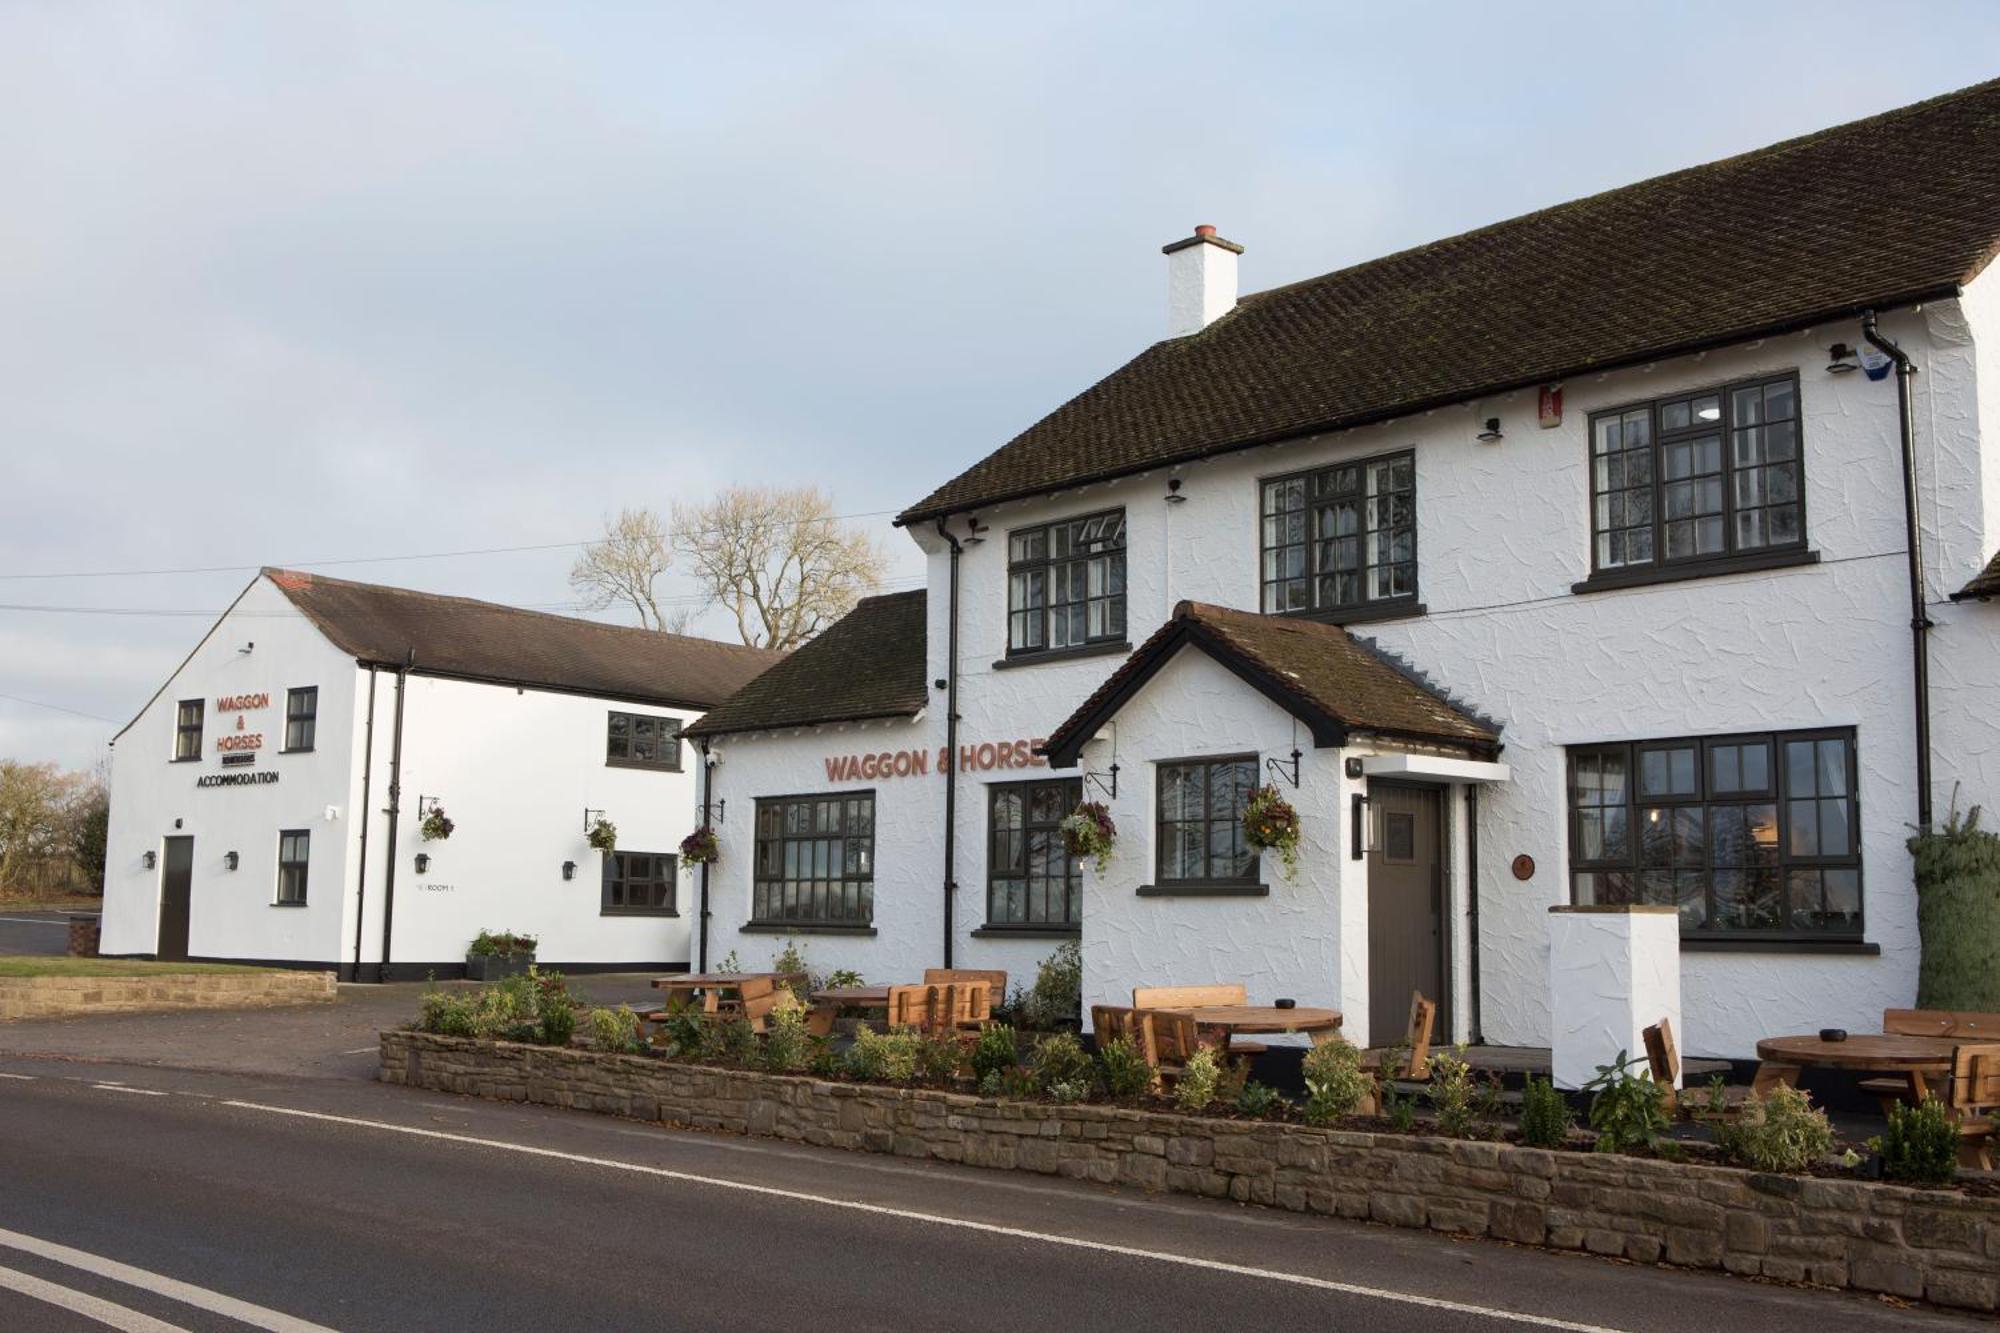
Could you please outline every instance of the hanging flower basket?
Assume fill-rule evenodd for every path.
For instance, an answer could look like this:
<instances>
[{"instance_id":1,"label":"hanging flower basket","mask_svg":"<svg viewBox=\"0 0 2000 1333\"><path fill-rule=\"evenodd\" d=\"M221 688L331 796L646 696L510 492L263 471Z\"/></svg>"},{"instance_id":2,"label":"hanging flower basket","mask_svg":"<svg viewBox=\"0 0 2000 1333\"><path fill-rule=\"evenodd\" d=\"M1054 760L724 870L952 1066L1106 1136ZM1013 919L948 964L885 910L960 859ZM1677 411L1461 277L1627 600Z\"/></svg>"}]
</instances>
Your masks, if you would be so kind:
<instances>
[{"instance_id":1,"label":"hanging flower basket","mask_svg":"<svg viewBox=\"0 0 2000 1333\"><path fill-rule=\"evenodd\" d=\"M1245 841L1260 852L1273 851L1279 856L1287 880L1295 878L1298 867L1297 856L1300 833L1299 817L1295 808L1285 800L1274 786L1264 785L1253 792L1242 816Z\"/></svg>"},{"instance_id":2,"label":"hanging flower basket","mask_svg":"<svg viewBox=\"0 0 2000 1333\"><path fill-rule=\"evenodd\" d=\"M719 857L718 840L712 827L704 825L691 832L680 844L680 857L683 864L693 866L713 864Z\"/></svg>"},{"instance_id":3,"label":"hanging flower basket","mask_svg":"<svg viewBox=\"0 0 2000 1333\"><path fill-rule=\"evenodd\" d=\"M1058 824L1068 854L1073 858L1093 858L1097 873L1102 874L1107 870L1111 853L1117 842L1117 828L1103 802L1090 801L1082 803Z\"/></svg>"},{"instance_id":4,"label":"hanging flower basket","mask_svg":"<svg viewBox=\"0 0 2000 1333\"><path fill-rule=\"evenodd\" d=\"M614 852L617 844L617 831L615 825L606 818L599 816L588 831L587 840L591 847L607 854Z\"/></svg>"},{"instance_id":5,"label":"hanging flower basket","mask_svg":"<svg viewBox=\"0 0 2000 1333\"><path fill-rule=\"evenodd\" d=\"M455 823L446 814L442 806L434 803L423 815L419 824L420 837L425 841L435 841L448 839L455 830Z\"/></svg>"}]
</instances>

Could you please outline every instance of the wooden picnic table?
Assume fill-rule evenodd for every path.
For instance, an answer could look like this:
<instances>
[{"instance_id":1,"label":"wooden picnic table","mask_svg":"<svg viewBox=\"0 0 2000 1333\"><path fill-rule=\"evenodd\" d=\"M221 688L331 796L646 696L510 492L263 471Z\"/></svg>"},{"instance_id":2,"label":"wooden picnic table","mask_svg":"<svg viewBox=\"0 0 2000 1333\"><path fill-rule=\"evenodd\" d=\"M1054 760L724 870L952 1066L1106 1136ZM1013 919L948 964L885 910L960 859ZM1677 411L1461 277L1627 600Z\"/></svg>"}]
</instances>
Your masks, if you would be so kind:
<instances>
[{"instance_id":1,"label":"wooden picnic table","mask_svg":"<svg viewBox=\"0 0 2000 1333\"><path fill-rule=\"evenodd\" d=\"M826 988L813 992L812 999L816 1004L887 1009L891 987L887 985L852 985Z\"/></svg>"},{"instance_id":2,"label":"wooden picnic table","mask_svg":"<svg viewBox=\"0 0 2000 1333\"><path fill-rule=\"evenodd\" d=\"M1219 1029L1231 1036L1256 1034L1307 1033L1316 1046L1335 1038L1343 1021L1343 1015L1336 1009L1304 1006L1288 1007L1247 1005L1200 1006L1180 1011L1189 1014L1200 1027Z\"/></svg>"},{"instance_id":3,"label":"wooden picnic table","mask_svg":"<svg viewBox=\"0 0 2000 1333\"><path fill-rule=\"evenodd\" d=\"M1946 1079L1951 1073L1956 1041L1948 1038L1892 1034L1853 1034L1843 1041L1827 1042L1817 1035L1780 1036L1759 1040L1756 1049L1761 1063L1753 1081L1753 1093L1760 1095L1779 1083L1793 1087L1806 1066L1900 1074L1909 1080L1911 1098L1919 1103L1930 1091L1930 1078Z\"/></svg>"},{"instance_id":4,"label":"wooden picnic table","mask_svg":"<svg viewBox=\"0 0 2000 1333\"><path fill-rule=\"evenodd\" d=\"M667 992L669 1001L677 996L688 997L702 991L705 1010L712 1012L718 1008L718 997L721 992L738 989L746 982L758 979L768 979L778 986L807 981L805 973L749 972L728 973L688 973L657 977L651 983L653 987Z\"/></svg>"}]
</instances>

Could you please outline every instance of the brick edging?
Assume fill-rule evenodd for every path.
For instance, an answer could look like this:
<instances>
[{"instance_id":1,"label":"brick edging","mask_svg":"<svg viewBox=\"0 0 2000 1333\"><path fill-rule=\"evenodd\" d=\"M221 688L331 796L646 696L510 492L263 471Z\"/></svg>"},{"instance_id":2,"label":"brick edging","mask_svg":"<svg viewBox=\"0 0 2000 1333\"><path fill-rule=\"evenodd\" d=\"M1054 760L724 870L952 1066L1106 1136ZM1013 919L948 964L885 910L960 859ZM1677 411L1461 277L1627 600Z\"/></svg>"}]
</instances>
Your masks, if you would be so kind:
<instances>
[{"instance_id":1,"label":"brick edging","mask_svg":"<svg viewBox=\"0 0 2000 1333\"><path fill-rule=\"evenodd\" d=\"M1992 1312L2000 1297L2000 1201L1873 1183L1763 1174L1727 1167L1524 1148L1506 1144L1230 1121L1100 1105L1060 1105L677 1064L658 1059L392 1031L380 1033L381 1079L387 1083L578 1109L856 1150L1085 1179L1572 1250L1894 1295Z\"/></svg>"},{"instance_id":2,"label":"brick edging","mask_svg":"<svg viewBox=\"0 0 2000 1333\"><path fill-rule=\"evenodd\" d=\"M64 1017L105 1013L153 1012L195 1008L254 1008L333 1000L337 994L333 972L271 972L267 973L159 973L136 976L53 976L0 978L0 1020Z\"/></svg>"}]
</instances>

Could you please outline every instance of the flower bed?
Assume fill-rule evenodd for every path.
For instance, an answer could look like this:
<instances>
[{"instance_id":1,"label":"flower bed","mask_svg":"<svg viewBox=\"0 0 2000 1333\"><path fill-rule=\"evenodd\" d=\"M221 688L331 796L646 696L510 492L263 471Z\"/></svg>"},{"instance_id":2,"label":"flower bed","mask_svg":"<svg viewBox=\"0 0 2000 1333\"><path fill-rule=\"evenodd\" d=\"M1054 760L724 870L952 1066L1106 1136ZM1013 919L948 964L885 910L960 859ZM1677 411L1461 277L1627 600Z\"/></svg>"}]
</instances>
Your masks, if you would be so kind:
<instances>
[{"instance_id":1,"label":"flower bed","mask_svg":"<svg viewBox=\"0 0 2000 1333\"><path fill-rule=\"evenodd\" d=\"M1108 1182L1531 1244L1875 1292L1987 1311L2000 1299L2000 1200L1856 1181L1768 1174L1705 1164L1285 1123L1221 1119L1119 1105L1072 1104L766 1073L556 1046L539 1046L392 1030L380 1034L381 1079L393 1084L565 1107L841 1148Z\"/></svg>"}]
</instances>

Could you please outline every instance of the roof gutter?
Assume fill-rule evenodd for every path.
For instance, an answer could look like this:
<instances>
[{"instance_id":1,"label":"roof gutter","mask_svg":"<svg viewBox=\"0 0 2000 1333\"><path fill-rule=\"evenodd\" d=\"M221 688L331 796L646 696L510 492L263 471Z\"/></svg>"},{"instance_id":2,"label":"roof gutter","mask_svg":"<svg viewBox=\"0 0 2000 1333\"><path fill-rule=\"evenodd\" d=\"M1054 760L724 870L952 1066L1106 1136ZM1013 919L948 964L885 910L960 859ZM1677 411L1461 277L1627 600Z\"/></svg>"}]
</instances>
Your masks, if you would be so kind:
<instances>
[{"instance_id":1,"label":"roof gutter","mask_svg":"<svg viewBox=\"0 0 2000 1333\"><path fill-rule=\"evenodd\" d=\"M946 762L942 765L945 787L943 853L943 921L942 966L949 969L953 964L955 916L955 833L959 714L958 703L959 664L960 570L963 546L948 530L948 517L938 517L935 525L937 533L949 545L948 622L946 692Z\"/></svg>"},{"instance_id":2,"label":"roof gutter","mask_svg":"<svg viewBox=\"0 0 2000 1333\"><path fill-rule=\"evenodd\" d=\"M1899 345L1879 333L1874 310L1862 314L1861 329L1863 338L1895 363L1906 525L1906 549L1911 613L1912 687L1914 702L1917 820L1920 833L1928 833L1932 825L1932 781L1928 671L1928 635L1933 623L1927 615L1922 551L1921 502L1914 448L1915 418L1910 384L1918 369Z\"/></svg>"}]
</instances>

